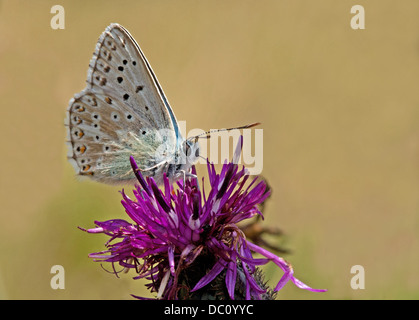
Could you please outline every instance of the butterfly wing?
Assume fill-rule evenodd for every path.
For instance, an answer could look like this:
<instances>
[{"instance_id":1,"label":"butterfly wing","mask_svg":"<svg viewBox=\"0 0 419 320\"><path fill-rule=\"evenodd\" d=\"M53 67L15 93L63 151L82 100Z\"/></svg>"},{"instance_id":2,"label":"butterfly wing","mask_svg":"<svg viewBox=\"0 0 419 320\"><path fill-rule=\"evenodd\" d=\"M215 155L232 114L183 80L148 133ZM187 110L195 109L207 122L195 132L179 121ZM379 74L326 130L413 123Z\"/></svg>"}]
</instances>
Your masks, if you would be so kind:
<instances>
[{"instance_id":1,"label":"butterfly wing","mask_svg":"<svg viewBox=\"0 0 419 320\"><path fill-rule=\"evenodd\" d=\"M67 110L68 158L79 175L88 176L97 181L109 183L116 183L134 179L128 156L133 155L141 169L146 169L172 159L182 139L175 116L149 64L137 43L125 28L117 24L111 24L102 34L98 41L95 51L89 65L86 88L71 99ZM156 174L155 170L148 172Z\"/></svg>"}]
</instances>

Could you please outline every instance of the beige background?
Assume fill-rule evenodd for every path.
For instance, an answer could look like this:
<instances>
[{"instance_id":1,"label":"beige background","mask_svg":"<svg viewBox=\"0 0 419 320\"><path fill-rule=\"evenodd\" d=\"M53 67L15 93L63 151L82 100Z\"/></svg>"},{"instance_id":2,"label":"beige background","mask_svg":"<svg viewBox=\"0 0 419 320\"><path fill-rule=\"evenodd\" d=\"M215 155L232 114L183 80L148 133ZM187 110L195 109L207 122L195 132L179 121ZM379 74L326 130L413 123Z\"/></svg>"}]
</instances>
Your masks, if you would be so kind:
<instances>
[{"instance_id":1,"label":"beige background","mask_svg":"<svg viewBox=\"0 0 419 320\"><path fill-rule=\"evenodd\" d=\"M158 77L178 118L197 128L209 129L233 126L259 121L264 131L264 175L272 186L273 194L266 208L266 224L278 226L286 232L285 245L294 252L284 257L294 265L296 276L311 286L330 289L324 294L308 293L289 284L279 293L279 299L419 299L419 223L418 219L419 169L419 2L415 0L321 1L304 0L262 1L62 1L65 11L65 30L52 30L50 9L58 1L1 1L0 18L1 180L0 299L132 299L128 294L147 295L142 282L131 280L129 275L118 279L104 271L86 256L90 252L102 250L105 236L84 234L77 226L92 227L94 219L125 218L117 187L78 181L66 159L64 119L69 99L84 87L88 63L99 35L110 22L118 22L125 26L140 44ZM366 13L366 29L355 31L350 28L350 7L363 3ZM357 263L365 267L365 290L352 290L350 268ZM65 290L52 290L50 269L55 263L65 267ZM273 267L267 267L267 275L274 283L282 275Z\"/></svg>"}]
</instances>

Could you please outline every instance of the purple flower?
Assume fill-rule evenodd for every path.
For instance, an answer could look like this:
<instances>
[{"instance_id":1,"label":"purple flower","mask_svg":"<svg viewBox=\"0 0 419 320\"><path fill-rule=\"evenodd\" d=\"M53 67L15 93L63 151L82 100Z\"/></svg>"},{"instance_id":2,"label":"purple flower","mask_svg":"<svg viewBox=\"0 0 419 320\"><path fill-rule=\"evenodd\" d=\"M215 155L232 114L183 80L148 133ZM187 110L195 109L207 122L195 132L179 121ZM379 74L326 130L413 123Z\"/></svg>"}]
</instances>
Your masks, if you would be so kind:
<instances>
[{"instance_id":1,"label":"purple flower","mask_svg":"<svg viewBox=\"0 0 419 320\"><path fill-rule=\"evenodd\" d=\"M278 291L290 280L299 288L318 292L326 290L312 289L294 277L292 267L282 258L248 241L244 233L236 224L241 221L262 214L257 207L269 196L265 182L255 178L251 181L244 167L240 168L236 163L241 152L242 142L241 138L234 157L233 162L224 164L220 173L216 172L213 164L208 163L208 172L211 189L208 194L200 190L197 179L187 179L184 186L181 180L176 190L164 176L164 191L159 189L152 177L144 180L133 157L129 158L139 183L133 191L135 199L131 199L122 191L122 203L132 222L118 219L101 222L95 221L97 227L86 231L90 233L103 233L111 237L106 244L107 250L88 255L98 261L106 261L127 268L135 269L137 275L134 279L145 278L150 281L147 286L151 291L157 293L157 299L268 299L274 296L263 282L258 266L272 262L285 272L272 292ZM253 252L260 254L264 258L253 258ZM196 174L195 167L191 173Z\"/></svg>"}]
</instances>

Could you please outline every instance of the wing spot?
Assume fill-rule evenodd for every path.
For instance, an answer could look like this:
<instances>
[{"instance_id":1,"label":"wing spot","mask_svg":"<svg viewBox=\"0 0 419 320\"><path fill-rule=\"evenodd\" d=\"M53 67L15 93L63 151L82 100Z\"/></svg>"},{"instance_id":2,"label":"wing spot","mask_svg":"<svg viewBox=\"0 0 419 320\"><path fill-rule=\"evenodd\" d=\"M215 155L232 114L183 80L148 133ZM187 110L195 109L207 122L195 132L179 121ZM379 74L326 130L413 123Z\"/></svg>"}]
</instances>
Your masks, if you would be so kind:
<instances>
[{"instance_id":1,"label":"wing spot","mask_svg":"<svg viewBox=\"0 0 419 320\"><path fill-rule=\"evenodd\" d=\"M114 112L111 114L112 121L113 120L114 121L118 121L119 119L119 117L118 113Z\"/></svg>"},{"instance_id":2,"label":"wing spot","mask_svg":"<svg viewBox=\"0 0 419 320\"><path fill-rule=\"evenodd\" d=\"M128 120L132 119L132 115L130 114L128 114L127 117Z\"/></svg>"},{"instance_id":3,"label":"wing spot","mask_svg":"<svg viewBox=\"0 0 419 320\"><path fill-rule=\"evenodd\" d=\"M146 133L147 132L143 130L142 133L142 135L145 135Z\"/></svg>"},{"instance_id":4,"label":"wing spot","mask_svg":"<svg viewBox=\"0 0 419 320\"><path fill-rule=\"evenodd\" d=\"M107 81L105 77L96 76L95 78L99 83L100 86L104 86L105 85Z\"/></svg>"},{"instance_id":5,"label":"wing spot","mask_svg":"<svg viewBox=\"0 0 419 320\"><path fill-rule=\"evenodd\" d=\"M86 100L87 104L88 104L95 107L97 106L97 102L95 98L93 97L87 97Z\"/></svg>"},{"instance_id":6,"label":"wing spot","mask_svg":"<svg viewBox=\"0 0 419 320\"><path fill-rule=\"evenodd\" d=\"M109 104L112 104L112 99L108 97L105 97L105 101Z\"/></svg>"},{"instance_id":7,"label":"wing spot","mask_svg":"<svg viewBox=\"0 0 419 320\"><path fill-rule=\"evenodd\" d=\"M145 106L145 110L148 111L149 109L149 107L147 106Z\"/></svg>"},{"instance_id":8,"label":"wing spot","mask_svg":"<svg viewBox=\"0 0 419 320\"><path fill-rule=\"evenodd\" d=\"M144 86L140 86L142 85L136 87L136 93L138 93L138 92L143 90Z\"/></svg>"},{"instance_id":9,"label":"wing spot","mask_svg":"<svg viewBox=\"0 0 419 320\"><path fill-rule=\"evenodd\" d=\"M135 66L136 65L136 61L132 61L132 64Z\"/></svg>"},{"instance_id":10,"label":"wing spot","mask_svg":"<svg viewBox=\"0 0 419 320\"><path fill-rule=\"evenodd\" d=\"M74 116L73 118L73 122L76 124L81 124L82 122L82 121L78 116Z\"/></svg>"},{"instance_id":11,"label":"wing spot","mask_svg":"<svg viewBox=\"0 0 419 320\"><path fill-rule=\"evenodd\" d=\"M124 66L125 65L129 62L128 61L124 59L123 62Z\"/></svg>"},{"instance_id":12,"label":"wing spot","mask_svg":"<svg viewBox=\"0 0 419 320\"><path fill-rule=\"evenodd\" d=\"M107 73L110 71L110 67L108 66L104 68L104 72Z\"/></svg>"},{"instance_id":13,"label":"wing spot","mask_svg":"<svg viewBox=\"0 0 419 320\"><path fill-rule=\"evenodd\" d=\"M84 132L80 129L75 131L74 130L74 134L77 138L81 139L84 135Z\"/></svg>"},{"instance_id":14,"label":"wing spot","mask_svg":"<svg viewBox=\"0 0 419 320\"><path fill-rule=\"evenodd\" d=\"M81 154L83 154L87 149L88 148L84 145L80 146L79 145L76 149L76 151L80 153Z\"/></svg>"},{"instance_id":15,"label":"wing spot","mask_svg":"<svg viewBox=\"0 0 419 320\"><path fill-rule=\"evenodd\" d=\"M122 72L123 70L124 72L124 67L123 66L119 66L118 69L118 70Z\"/></svg>"},{"instance_id":16,"label":"wing spot","mask_svg":"<svg viewBox=\"0 0 419 320\"><path fill-rule=\"evenodd\" d=\"M75 108L75 111L79 112L83 112L85 111L85 107L80 105L75 105L74 110Z\"/></svg>"},{"instance_id":17,"label":"wing spot","mask_svg":"<svg viewBox=\"0 0 419 320\"><path fill-rule=\"evenodd\" d=\"M102 49L102 55L109 61L113 60L112 59L112 57L109 51L103 48Z\"/></svg>"},{"instance_id":18,"label":"wing spot","mask_svg":"<svg viewBox=\"0 0 419 320\"><path fill-rule=\"evenodd\" d=\"M125 93L123 96L123 98L125 101L129 99L129 94Z\"/></svg>"},{"instance_id":19,"label":"wing spot","mask_svg":"<svg viewBox=\"0 0 419 320\"><path fill-rule=\"evenodd\" d=\"M123 79L122 77L117 77L117 79L118 83L122 83Z\"/></svg>"}]
</instances>

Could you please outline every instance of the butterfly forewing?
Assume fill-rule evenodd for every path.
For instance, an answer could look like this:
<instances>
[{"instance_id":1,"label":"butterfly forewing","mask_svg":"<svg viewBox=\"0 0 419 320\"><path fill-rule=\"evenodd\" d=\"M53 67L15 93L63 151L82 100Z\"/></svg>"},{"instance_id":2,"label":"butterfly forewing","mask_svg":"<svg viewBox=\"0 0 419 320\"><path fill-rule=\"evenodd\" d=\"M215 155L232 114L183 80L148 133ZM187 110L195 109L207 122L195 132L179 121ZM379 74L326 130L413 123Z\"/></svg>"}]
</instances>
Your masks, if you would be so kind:
<instances>
[{"instance_id":1,"label":"butterfly forewing","mask_svg":"<svg viewBox=\"0 0 419 320\"><path fill-rule=\"evenodd\" d=\"M176 119L152 70L137 44L130 34L121 26L117 24L111 24L104 32L99 39L93 57L90 61L86 88L70 101L67 117L69 151L68 156L78 174L85 175L102 182L114 183L134 179L128 157L132 154L142 169L147 169L165 161L170 161L178 148L180 135Z\"/></svg>"}]
</instances>

